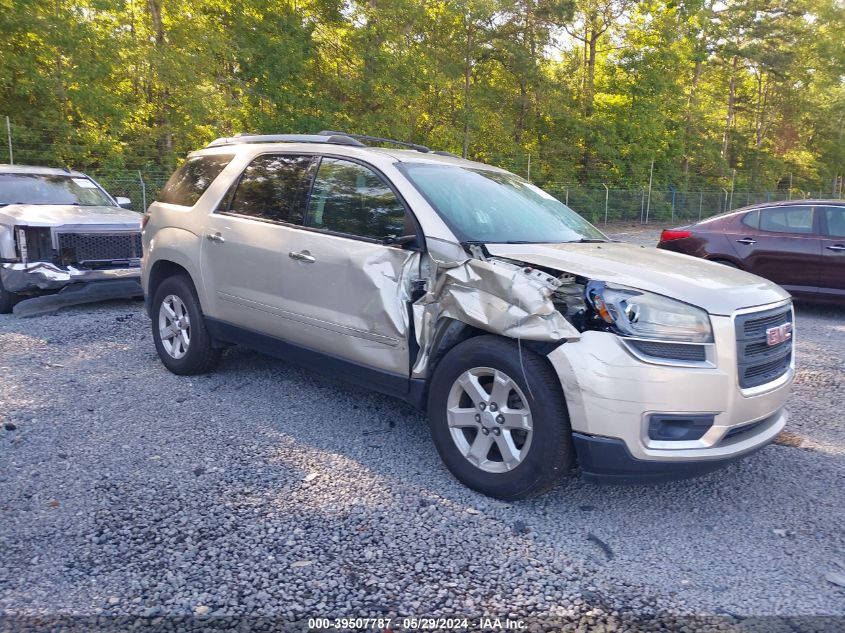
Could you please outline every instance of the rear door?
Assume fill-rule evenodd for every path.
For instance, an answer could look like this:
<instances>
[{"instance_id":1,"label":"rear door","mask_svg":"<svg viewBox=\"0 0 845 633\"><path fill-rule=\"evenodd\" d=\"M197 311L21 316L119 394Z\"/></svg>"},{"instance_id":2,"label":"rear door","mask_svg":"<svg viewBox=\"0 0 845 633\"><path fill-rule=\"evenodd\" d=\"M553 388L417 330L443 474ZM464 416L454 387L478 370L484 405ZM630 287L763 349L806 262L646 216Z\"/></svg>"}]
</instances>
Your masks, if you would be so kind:
<instances>
[{"instance_id":1,"label":"rear door","mask_svg":"<svg viewBox=\"0 0 845 633\"><path fill-rule=\"evenodd\" d=\"M301 222L311 173L316 166L316 158L309 156L272 153L257 156L247 167L216 209L207 217L201 255L203 276L210 306L209 314L215 318L252 330L284 338L288 332L287 320L281 316L285 308L284 282L281 271L290 250L292 224Z\"/></svg>"},{"instance_id":2,"label":"rear door","mask_svg":"<svg viewBox=\"0 0 845 633\"><path fill-rule=\"evenodd\" d=\"M734 230L730 236L733 248L746 270L775 282L794 294L814 294L818 289L821 262L821 248L813 206L778 206L751 211L743 217L739 228Z\"/></svg>"},{"instance_id":3,"label":"rear door","mask_svg":"<svg viewBox=\"0 0 845 633\"><path fill-rule=\"evenodd\" d=\"M822 234L821 243L822 261L819 286L819 293L824 296L841 299L845 298L845 206L831 206L816 207L819 215Z\"/></svg>"}]
</instances>

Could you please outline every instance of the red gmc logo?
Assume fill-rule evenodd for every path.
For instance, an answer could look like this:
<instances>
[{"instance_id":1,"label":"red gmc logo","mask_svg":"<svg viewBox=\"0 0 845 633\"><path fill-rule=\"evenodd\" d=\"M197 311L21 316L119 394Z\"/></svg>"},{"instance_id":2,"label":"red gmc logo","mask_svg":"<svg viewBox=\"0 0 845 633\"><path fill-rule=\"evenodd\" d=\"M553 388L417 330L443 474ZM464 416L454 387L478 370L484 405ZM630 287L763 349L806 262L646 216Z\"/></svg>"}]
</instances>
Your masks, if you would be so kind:
<instances>
[{"instance_id":1,"label":"red gmc logo","mask_svg":"<svg viewBox=\"0 0 845 633\"><path fill-rule=\"evenodd\" d=\"M775 346L792 338L792 323L786 323L781 325L770 328L766 330L767 346Z\"/></svg>"}]
</instances>

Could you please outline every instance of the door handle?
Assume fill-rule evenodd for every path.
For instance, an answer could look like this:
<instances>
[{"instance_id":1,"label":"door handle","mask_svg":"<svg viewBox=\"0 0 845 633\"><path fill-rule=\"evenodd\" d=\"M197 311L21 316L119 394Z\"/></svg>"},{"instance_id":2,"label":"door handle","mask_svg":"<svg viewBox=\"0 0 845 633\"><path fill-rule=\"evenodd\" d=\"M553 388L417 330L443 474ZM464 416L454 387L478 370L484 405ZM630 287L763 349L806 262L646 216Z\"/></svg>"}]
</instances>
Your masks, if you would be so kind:
<instances>
[{"instance_id":1,"label":"door handle","mask_svg":"<svg viewBox=\"0 0 845 633\"><path fill-rule=\"evenodd\" d=\"M219 231L214 233L210 233L205 236L210 241L220 243L224 243L225 239Z\"/></svg>"},{"instance_id":2,"label":"door handle","mask_svg":"<svg viewBox=\"0 0 845 633\"><path fill-rule=\"evenodd\" d=\"M829 250L836 251L845 251L845 245L841 244L838 244L825 247Z\"/></svg>"},{"instance_id":3,"label":"door handle","mask_svg":"<svg viewBox=\"0 0 845 633\"><path fill-rule=\"evenodd\" d=\"M751 239L746 237L735 241L739 242L738 243L746 245L752 245L756 243L756 240Z\"/></svg>"},{"instance_id":4,"label":"door handle","mask_svg":"<svg viewBox=\"0 0 845 633\"><path fill-rule=\"evenodd\" d=\"M308 263L313 263L317 260L307 251L297 252L289 252L289 257L296 260Z\"/></svg>"}]
</instances>

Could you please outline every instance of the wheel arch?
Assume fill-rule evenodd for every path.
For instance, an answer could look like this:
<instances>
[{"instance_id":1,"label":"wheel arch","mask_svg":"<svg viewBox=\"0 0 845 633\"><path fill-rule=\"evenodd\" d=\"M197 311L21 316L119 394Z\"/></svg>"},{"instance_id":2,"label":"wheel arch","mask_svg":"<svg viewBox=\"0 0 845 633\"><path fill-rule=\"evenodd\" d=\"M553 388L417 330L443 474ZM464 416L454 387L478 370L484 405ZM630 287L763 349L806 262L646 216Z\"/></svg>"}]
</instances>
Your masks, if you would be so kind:
<instances>
[{"instance_id":1,"label":"wheel arch","mask_svg":"<svg viewBox=\"0 0 845 633\"><path fill-rule=\"evenodd\" d=\"M165 259L161 259L153 263L150 269L149 280L147 286L147 292L145 296L145 308L150 318L153 318L152 311L152 301L159 286L167 278L179 275L188 277L196 289L196 284L190 272L182 265L173 261Z\"/></svg>"},{"instance_id":2,"label":"wheel arch","mask_svg":"<svg viewBox=\"0 0 845 633\"><path fill-rule=\"evenodd\" d=\"M439 363L449 351L464 341L480 336L495 336L504 340L516 340L494 332L487 331L450 317L443 317L436 325L422 384L423 388L421 392L417 393L414 401L419 408L424 410L428 395L428 390ZM564 342L546 342L522 340L521 345L526 349L534 351L552 365L547 355Z\"/></svg>"},{"instance_id":3,"label":"wheel arch","mask_svg":"<svg viewBox=\"0 0 845 633\"><path fill-rule=\"evenodd\" d=\"M714 254L712 255L708 255L705 259L714 263L724 264L725 263L729 264L741 270L745 270L745 268L740 261L736 258L732 256L727 256L723 254Z\"/></svg>"}]
</instances>

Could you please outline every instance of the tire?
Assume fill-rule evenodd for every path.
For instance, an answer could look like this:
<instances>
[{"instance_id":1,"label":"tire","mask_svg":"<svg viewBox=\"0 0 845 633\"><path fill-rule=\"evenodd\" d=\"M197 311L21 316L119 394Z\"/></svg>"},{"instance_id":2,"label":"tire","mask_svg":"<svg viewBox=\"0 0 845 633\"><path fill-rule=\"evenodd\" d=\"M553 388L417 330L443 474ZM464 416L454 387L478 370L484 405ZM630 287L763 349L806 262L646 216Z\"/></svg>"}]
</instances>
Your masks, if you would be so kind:
<instances>
[{"instance_id":1,"label":"tire","mask_svg":"<svg viewBox=\"0 0 845 633\"><path fill-rule=\"evenodd\" d=\"M194 286L190 279L183 274L166 278L155 291L152 306L152 334L159 357L166 368L176 375L190 375L206 373L215 367L219 361L222 351L214 347L206 326Z\"/></svg>"},{"instance_id":2,"label":"tire","mask_svg":"<svg viewBox=\"0 0 845 633\"><path fill-rule=\"evenodd\" d=\"M2 280L0 280L0 314L5 314L12 313L14 305L20 300L20 296L5 289L2 284Z\"/></svg>"},{"instance_id":3,"label":"tire","mask_svg":"<svg viewBox=\"0 0 845 633\"><path fill-rule=\"evenodd\" d=\"M566 403L559 381L548 360L522 346L521 353L516 341L485 334L465 341L450 350L438 365L431 381L428 398L428 414L433 441L444 463L454 476L468 487L491 497L506 500L517 500L538 495L554 487L576 464ZM499 400L506 400L504 410L494 399L498 392ZM530 427L530 431L519 429L520 425Z\"/></svg>"}]
</instances>

